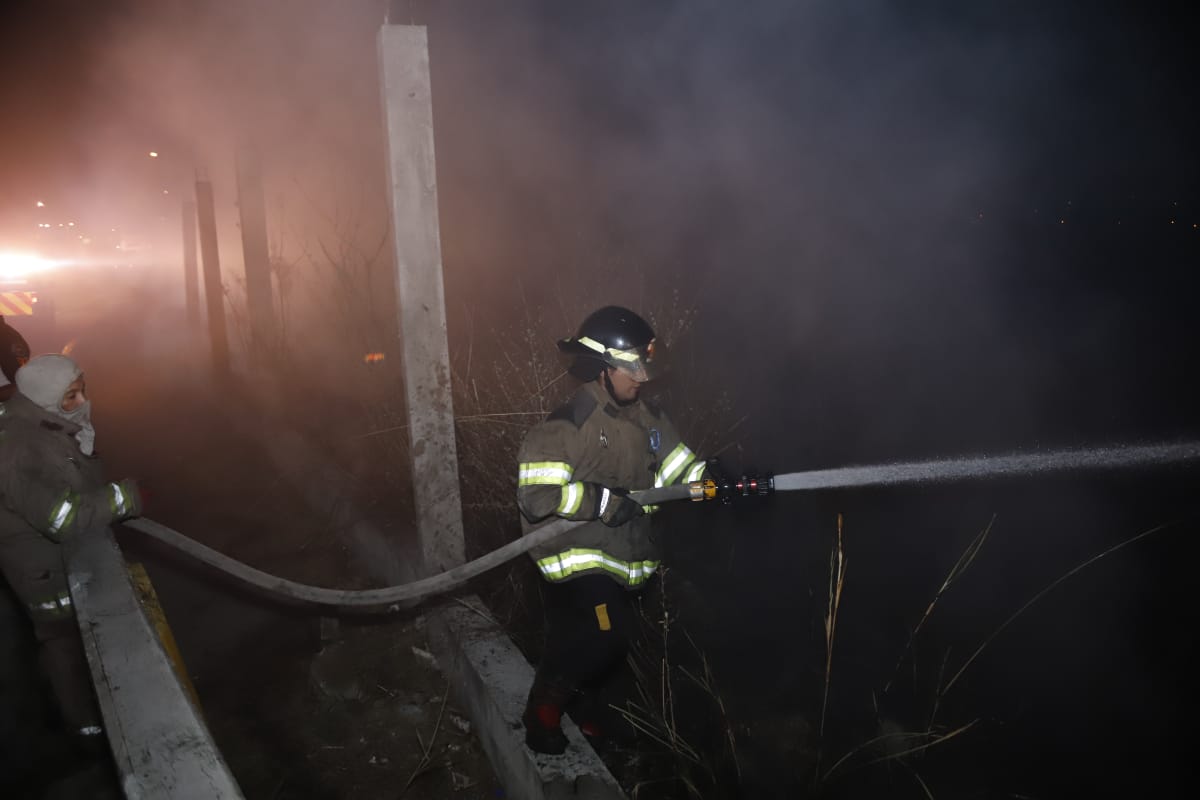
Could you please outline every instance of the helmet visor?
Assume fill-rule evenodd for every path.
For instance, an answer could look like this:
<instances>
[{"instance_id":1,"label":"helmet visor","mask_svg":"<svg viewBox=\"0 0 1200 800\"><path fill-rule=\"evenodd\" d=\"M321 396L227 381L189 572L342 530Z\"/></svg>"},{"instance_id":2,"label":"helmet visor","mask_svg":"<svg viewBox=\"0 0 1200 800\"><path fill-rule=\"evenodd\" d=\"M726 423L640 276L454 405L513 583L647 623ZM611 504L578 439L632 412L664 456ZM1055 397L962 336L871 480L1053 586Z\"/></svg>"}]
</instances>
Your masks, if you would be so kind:
<instances>
[{"instance_id":1,"label":"helmet visor","mask_svg":"<svg viewBox=\"0 0 1200 800\"><path fill-rule=\"evenodd\" d=\"M627 350L607 349L605 354L607 363L627 374L639 383L646 382L657 376L659 363L657 357L659 353L655 341L651 340L646 346Z\"/></svg>"}]
</instances>

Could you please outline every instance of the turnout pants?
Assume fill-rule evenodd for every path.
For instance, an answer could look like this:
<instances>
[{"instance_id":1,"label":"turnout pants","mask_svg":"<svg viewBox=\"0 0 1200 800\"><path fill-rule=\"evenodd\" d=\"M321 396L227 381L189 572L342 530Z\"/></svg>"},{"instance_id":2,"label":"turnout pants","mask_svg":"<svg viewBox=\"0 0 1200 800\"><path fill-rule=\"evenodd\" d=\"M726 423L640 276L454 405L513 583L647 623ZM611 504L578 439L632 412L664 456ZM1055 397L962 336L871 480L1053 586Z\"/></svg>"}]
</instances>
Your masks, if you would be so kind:
<instances>
[{"instance_id":1,"label":"turnout pants","mask_svg":"<svg viewBox=\"0 0 1200 800\"><path fill-rule=\"evenodd\" d=\"M82 736L95 736L103 732L92 689L90 674L75 616L65 570L63 548L33 531L0 535L0 570L29 616L39 645L39 661L53 691L68 732Z\"/></svg>"},{"instance_id":2,"label":"turnout pants","mask_svg":"<svg viewBox=\"0 0 1200 800\"><path fill-rule=\"evenodd\" d=\"M583 576L558 584L550 583L545 588L547 623L545 650L538 671L538 676L569 691L580 690L585 692L597 689L623 661L636 631L637 620L632 601L641 593L627 589L605 576L597 574Z\"/></svg>"}]
</instances>

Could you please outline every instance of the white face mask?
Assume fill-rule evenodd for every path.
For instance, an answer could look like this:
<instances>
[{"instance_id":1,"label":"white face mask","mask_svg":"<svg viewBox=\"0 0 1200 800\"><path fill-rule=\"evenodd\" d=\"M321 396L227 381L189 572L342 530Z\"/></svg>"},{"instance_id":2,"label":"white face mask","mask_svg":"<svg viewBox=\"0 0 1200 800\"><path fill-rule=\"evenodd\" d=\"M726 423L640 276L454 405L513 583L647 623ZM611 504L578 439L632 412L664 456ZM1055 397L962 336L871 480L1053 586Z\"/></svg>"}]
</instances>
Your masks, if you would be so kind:
<instances>
[{"instance_id":1,"label":"white face mask","mask_svg":"<svg viewBox=\"0 0 1200 800\"><path fill-rule=\"evenodd\" d=\"M60 410L56 413L61 417L81 427L75 435L81 450L85 455L90 455L94 452L95 432L90 420L90 413L91 407L90 400L86 400L70 412Z\"/></svg>"}]
</instances>

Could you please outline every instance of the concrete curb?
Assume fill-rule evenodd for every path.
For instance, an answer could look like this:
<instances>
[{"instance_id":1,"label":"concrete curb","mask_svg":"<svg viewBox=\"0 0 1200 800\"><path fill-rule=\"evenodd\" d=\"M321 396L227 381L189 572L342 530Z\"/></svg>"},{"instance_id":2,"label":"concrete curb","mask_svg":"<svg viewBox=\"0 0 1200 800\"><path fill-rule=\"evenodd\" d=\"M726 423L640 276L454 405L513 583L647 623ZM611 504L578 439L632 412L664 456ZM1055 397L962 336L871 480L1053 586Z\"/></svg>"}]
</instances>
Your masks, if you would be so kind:
<instances>
[{"instance_id":1,"label":"concrete curb","mask_svg":"<svg viewBox=\"0 0 1200 800\"><path fill-rule=\"evenodd\" d=\"M460 605L449 605L427 614L429 635L444 671L469 709L483 745L502 783L513 797L531 800L621 800L626 796L605 765L569 718L564 718L563 727L570 745L562 756L536 755L525 746L521 717L534 671L506 634L482 612ZM481 601L473 596L462 599L469 606L483 607Z\"/></svg>"},{"instance_id":2,"label":"concrete curb","mask_svg":"<svg viewBox=\"0 0 1200 800\"><path fill-rule=\"evenodd\" d=\"M131 800L234 800L243 797L204 722L178 678L173 665L137 599L121 552L108 528L82 537L69 557L72 597L98 700L124 794Z\"/></svg>"}]
</instances>

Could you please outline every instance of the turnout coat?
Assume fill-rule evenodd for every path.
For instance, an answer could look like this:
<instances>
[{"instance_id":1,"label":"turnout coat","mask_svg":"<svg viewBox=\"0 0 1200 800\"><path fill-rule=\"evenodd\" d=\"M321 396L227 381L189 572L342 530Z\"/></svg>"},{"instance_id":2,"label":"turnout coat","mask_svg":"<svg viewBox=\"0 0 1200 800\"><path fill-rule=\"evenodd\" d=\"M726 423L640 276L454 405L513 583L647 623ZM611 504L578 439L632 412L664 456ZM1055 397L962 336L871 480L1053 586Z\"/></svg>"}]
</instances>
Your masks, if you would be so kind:
<instances>
[{"instance_id":1,"label":"turnout coat","mask_svg":"<svg viewBox=\"0 0 1200 800\"><path fill-rule=\"evenodd\" d=\"M556 517L591 521L529 551L543 578L558 583L585 574L604 574L629 589L637 589L653 575L659 564L659 552L650 535L652 506L646 508L647 513L613 529L599 520L604 488L634 491L701 479L706 465L682 441L665 413L643 399L626 406L617 406L604 388L594 381L582 385L572 398L527 433L519 453L518 501L525 533Z\"/></svg>"},{"instance_id":2,"label":"turnout coat","mask_svg":"<svg viewBox=\"0 0 1200 800\"><path fill-rule=\"evenodd\" d=\"M140 513L140 498L132 483L106 483L100 459L82 454L75 437L80 427L39 407L19 392L0 406L0 568L15 592L27 606L36 627L43 620L69 616L72 611L63 562L62 545L85 532Z\"/></svg>"}]
</instances>

